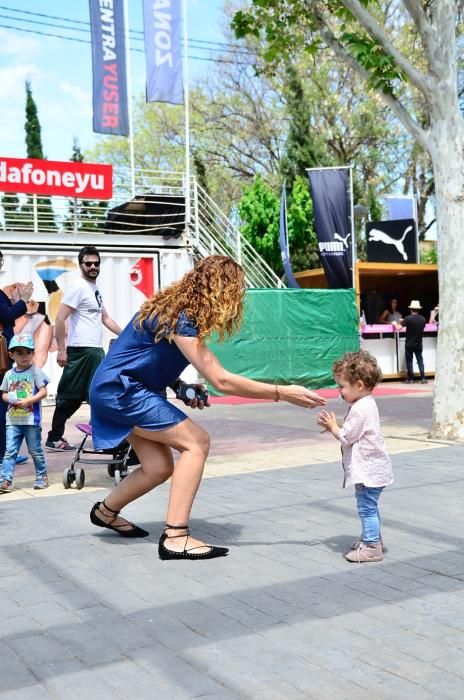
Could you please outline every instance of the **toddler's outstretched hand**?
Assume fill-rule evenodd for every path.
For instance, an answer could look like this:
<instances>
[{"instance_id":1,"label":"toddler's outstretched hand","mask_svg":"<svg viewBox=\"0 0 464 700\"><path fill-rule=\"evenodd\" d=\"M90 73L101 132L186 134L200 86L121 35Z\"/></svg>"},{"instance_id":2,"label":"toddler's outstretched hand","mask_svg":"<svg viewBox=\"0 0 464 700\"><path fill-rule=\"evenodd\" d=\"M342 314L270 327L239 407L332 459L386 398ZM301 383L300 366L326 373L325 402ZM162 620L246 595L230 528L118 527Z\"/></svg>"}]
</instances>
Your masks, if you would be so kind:
<instances>
[{"instance_id":1,"label":"toddler's outstretched hand","mask_svg":"<svg viewBox=\"0 0 464 700\"><path fill-rule=\"evenodd\" d=\"M324 428L323 432L328 431L333 433L338 427L336 417L334 412L331 412L324 410L318 414L317 420L317 424Z\"/></svg>"}]
</instances>

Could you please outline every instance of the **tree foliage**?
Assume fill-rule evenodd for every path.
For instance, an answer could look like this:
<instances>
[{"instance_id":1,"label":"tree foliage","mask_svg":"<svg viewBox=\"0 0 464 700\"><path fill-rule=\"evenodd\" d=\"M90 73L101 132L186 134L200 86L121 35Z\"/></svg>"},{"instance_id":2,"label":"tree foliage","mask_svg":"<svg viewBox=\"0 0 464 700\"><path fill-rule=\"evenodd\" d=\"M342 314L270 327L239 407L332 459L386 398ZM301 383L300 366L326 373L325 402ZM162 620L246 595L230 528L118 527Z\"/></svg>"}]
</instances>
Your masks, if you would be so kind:
<instances>
[{"instance_id":1,"label":"tree foliage","mask_svg":"<svg viewBox=\"0 0 464 700\"><path fill-rule=\"evenodd\" d=\"M25 127L25 136L27 156L29 158L45 159L43 149L41 135L41 128L36 104L32 94L31 83L27 80L25 84L26 96L25 112L26 116ZM36 197L35 204L37 208L37 219L38 227L50 230L56 230L56 225L55 218L50 198L44 197ZM34 198L28 197L26 201L21 207L20 212L16 220L17 226L21 229L33 229L34 225Z\"/></svg>"},{"instance_id":2,"label":"tree foliage","mask_svg":"<svg viewBox=\"0 0 464 700\"><path fill-rule=\"evenodd\" d=\"M296 65L287 62L284 69L283 96L286 104L288 123L288 130L283 155L280 162L280 172L284 179L288 179L292 184L297 176L305 177L307 167L321 167L332 164L334 160L325 136L319 129L315 128L313 114L316 109L315 102L304 88L302 77Z\"/></svg>"},{"instance_id":3,"label":"tree foliage","mask_svg":"<svg viewBox=\"0 0 464 700\"><path fill-rule=\"evenodd\" d=\"M238 210L241 222L240 228L242 233L258 252L275 271L281 274L282 270L282 264L279 243L279 199L268 184L264 181L261 175L257 175L251 185L245 186L243 195L238 205Z\"/></svg>"},{"instance_id":4,"label":"tree foliage","mask_svg":"<svg viewBox=\"0 0 464 700\"><path fill-rule=\"evenodd\" d=\"M63 223L64 230L75 230L79 232L101 232L104 227L105 219L104 219L108 206L107 201L95 201L84 199L72 199L68 201L67 211ZM85 158L81 150L78 139L74 137L70 161L79 163L84 162Z\"/></svg>"},{"instance_id":5,"label":"tree foliage","mask_svg":"<svg viewBox=\"0 0 464 700\"><path fill-rule=\"evenodd\" d=\"M31 83L27 80L25 84L26 94L26 104L25 108L26 118L25 124L26 142L27 157L32 158L43 159L44 157L41 136L41 126L39 120L37 107L34 99L32 93Z\"/></svg>"},{"instance_id":6,"label":"tree foliage","mask_svg":"<svg viewBox=\"0 0 464 700\"><path fill-rule=\"evenodd\" d=\"M282 277L283 268L279 237L280 209L280 198L259 174L250 185L245 187L244 193L238 205L241 232L272 268ZM313 216L312 203L306 179L298 176L294 182L287 200L287 219L289 248L292 265L294 272L319 266L315 234L313 228Z\"/></svg>"},{"instance_id":7,"label":"tree foliage","mask_svg":"<svg viewBox=\"0 0 464 700\"><path fill-rule=\"evenodd\" d=\"M315 268L320 266L320 262L316 235L314 229L313 205L308 186L307 178L299 176L294 181L288 202L288 210L287 215L289 244L292 267L295 272L302 271L309 268Z\"/></svg>"},{"instance_id":8,"label":"tree foliage","mask_svg":"<svg viewBox=\"0 0 464 700\"><path fill-rule=\"evenodd\" d=\"M4 219L4 230L14 230L18 228L18 220L20 220L21 212L20 202L16 193L5 193L1 199L1 204L3 209Z\"/></svg>"},{"instance_id":9,"label":"tree foliage","mask_svg":"<svg viewBox=\"0 0 464 700\"><path fill-rule=\"evenodd\" d=\"M305 0L291 0L284 5L276 0L265 2L251 0L250 9L237 11L232 22L236 35L243 40L250 36L260 38L263 56L267 61L267 74L277 76L282 75L289 64L306 70L305 85L311 92L309 103L312 107L311 115L320 104L319 133L326 135L330 156L328 165L353 164L354 170L355 202L368 207L374 193L378 203L382 196L399 190L406 194L411 190L416 198L420 237L423 238L429 225L426 221L426 208L433 194L433 179L430 175L430 157L415 142L399 118L401 110L387 110L378 97L379 92L391 102L402 96L406 78L404 71L368 31L360 27L348 5L364 6L371 12L375 21L393 27L393 34L408 57L414 60L420 56L416 41L398 6L373 0L359 3L336 0L330 3ZM416 95L408 98L419 120L424 119L423 101ZM282 84L282 97L287 88Z\"/></svg>"}]
</instances>

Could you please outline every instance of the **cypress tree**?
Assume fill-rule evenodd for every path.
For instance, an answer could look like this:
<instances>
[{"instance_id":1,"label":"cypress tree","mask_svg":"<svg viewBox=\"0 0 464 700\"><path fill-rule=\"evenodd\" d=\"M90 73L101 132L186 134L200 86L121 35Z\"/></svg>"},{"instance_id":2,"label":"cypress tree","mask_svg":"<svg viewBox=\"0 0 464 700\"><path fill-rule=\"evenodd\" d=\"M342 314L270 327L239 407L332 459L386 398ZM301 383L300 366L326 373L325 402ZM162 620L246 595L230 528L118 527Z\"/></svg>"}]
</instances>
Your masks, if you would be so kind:
<instances>
[{"instance_id":1,"label":"cypress tree","mask_svg":"<svg viewBox=\"0 0 464 700\"><path fill-rule=\"evenodd\" d=\"M30 81L26 81L25 85L26 93L26 108L25 106L26 118L25 125L27 158L45 159L43 151L41 136L41 127L38 115L37 106L33 97ZM36 201L38 213L38 223L39 229L56 230L56 225L55 218L50 198L39 197ZM23 221L20 228L29 230L33 228L33 201L31 197L28 197L27 201L21 208L21 217Z\"/></svg>"},{"instance_id":2,"label":"cypress tree","mask_svg":"<svg viewBox=\"0 0 464 700\"><path fill-rule=\"evenodd\" d=\"M286 69L285 97L289 116L289 127L283 156L280 163L280 173L286 181L288 194L287 207L289 226L290 254L295 271L319 266L319 256L317 243L314 232L313 214L306 169L310 167L319 167L331 164L324 139L316 133L311 124L311 104L305 93L303 82L295 66L288 62Z\"/></svg>"},{"instance_id":3,"label":"cypress tree","mask_svg":"<svg viewBox=\"0 0 464 700\"><path fill-rule=\"evenodd\" d=\"M323 138L315 132L311 124L311 105L305 93L302 80L296 68L292 64L287 64L286 71L285 97L290 121L285 147L285 151L280 164L280 172L287 181L287 185L291 187L298 176L307 178L306 169L310 167L318 167L330 165L325 142Z\"/></svg>"},{"instance_id":4,"label":"cypress tree","mask_svg":"<svg viewBox=\"0 0 464 700\"><path fill-rule=\"evenodd\" d=\"M26 92L26 119L25 126L26 138L27 158L34 158L43 159L44 157L41 138L41 128L38 116L37 106L32 95L31 83L27 80L25 84Z\"/></svg>"}]
</instances>

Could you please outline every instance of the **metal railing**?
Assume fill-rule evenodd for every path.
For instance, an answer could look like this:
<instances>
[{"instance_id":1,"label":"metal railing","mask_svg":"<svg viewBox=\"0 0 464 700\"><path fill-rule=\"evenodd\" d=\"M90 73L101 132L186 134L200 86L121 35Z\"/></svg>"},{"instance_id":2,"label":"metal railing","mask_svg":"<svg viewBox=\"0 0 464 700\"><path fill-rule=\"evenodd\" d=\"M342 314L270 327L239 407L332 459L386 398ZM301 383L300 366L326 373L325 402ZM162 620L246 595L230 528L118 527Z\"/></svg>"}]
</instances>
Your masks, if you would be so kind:
<instances>
[{"instance_id":1,"label":"metal railing","mask_svg":"<svg viewBox=\"0 0 464 700\"><path fill-rule=\"evenodd\" d=\"M76 235L83 233L104 234L143 234L161 236L165 239L173 237L182 239L186 245L191 245L196 258L216 253L231 256L244 267L247 287L286 287L281 280L192 176L186 189L185 174L180 172L138 170L135 174L136 196L132 199L130 170L124 167L115 167L113 173L113 198L109 201L94 201L64 198L5 194L1 197L1 222L4 229L18 232L47 233L68 233ZM187 208L185 194L187 189L189 197Z\"/></svg>"},{"instance_id":2,"label":"metal railing","mask_svg":"<svg viewBox=\"0 0 464 700\"><path fill-rule=\"evenodd\" d=\"M285 287L285 285L226 215L222 212L211 197L194 180L192 197L193 203L193 215L190 227L194 236L195 246L202 257L212 254L219 254L228 255L241 264L245 272L247 286L255 288L268 288Z\"/></svg>"}]
</instances>

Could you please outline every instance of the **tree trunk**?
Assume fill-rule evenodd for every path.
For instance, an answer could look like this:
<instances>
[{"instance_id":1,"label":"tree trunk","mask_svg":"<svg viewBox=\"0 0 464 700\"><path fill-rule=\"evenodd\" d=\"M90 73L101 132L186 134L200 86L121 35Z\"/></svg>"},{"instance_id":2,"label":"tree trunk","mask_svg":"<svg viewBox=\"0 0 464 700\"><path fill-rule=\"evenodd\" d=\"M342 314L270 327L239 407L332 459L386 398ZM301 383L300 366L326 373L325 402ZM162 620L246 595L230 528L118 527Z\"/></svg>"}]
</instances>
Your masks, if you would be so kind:
<instances>
[{"instance_id":1,"label":"tree trunk","mask_svg":"<svg viewBox=\"0 0 464 700\"><path fill-rule=\"evenodd\" d=\"M437 242L440 310L432 428L431 437L453 440L464 439L464 275L463 267L464 257L464 128L461 115L448 104L431 130L431 149L434 173L437 219ZM446 117L447 106L451 107Z\"/></svg>"}]
</instances>

